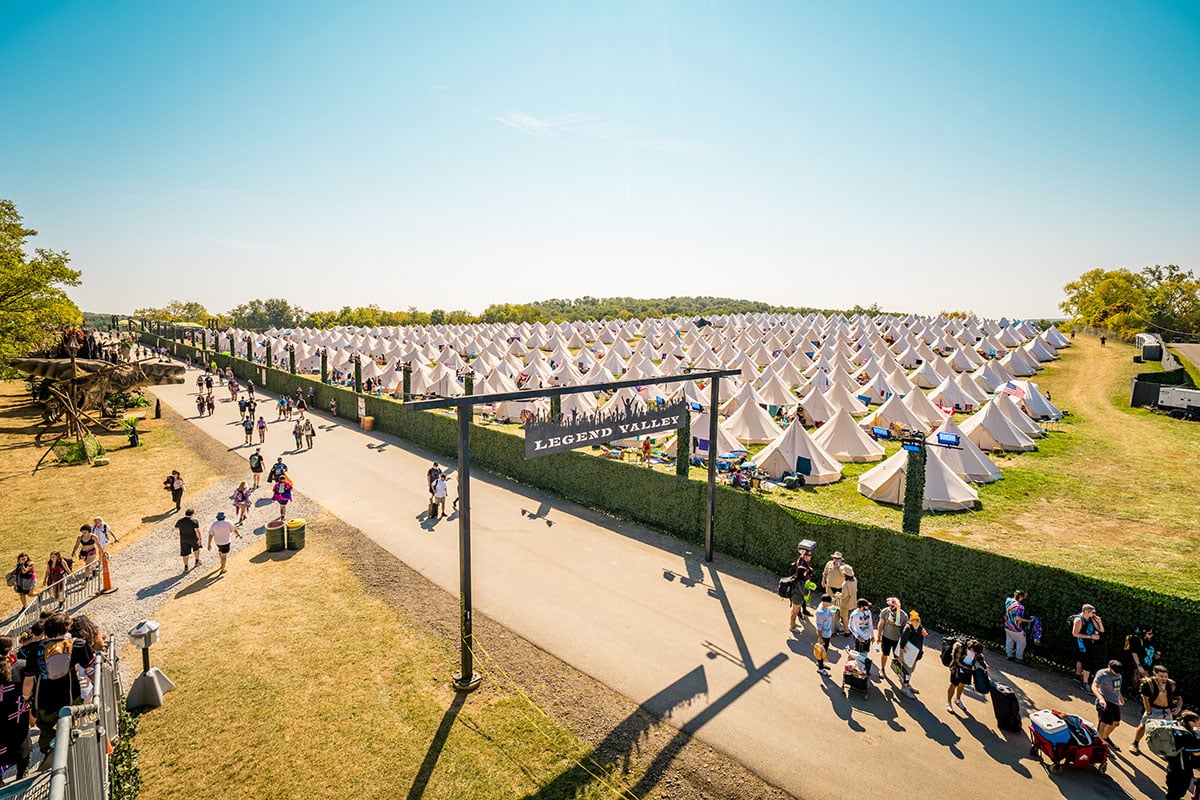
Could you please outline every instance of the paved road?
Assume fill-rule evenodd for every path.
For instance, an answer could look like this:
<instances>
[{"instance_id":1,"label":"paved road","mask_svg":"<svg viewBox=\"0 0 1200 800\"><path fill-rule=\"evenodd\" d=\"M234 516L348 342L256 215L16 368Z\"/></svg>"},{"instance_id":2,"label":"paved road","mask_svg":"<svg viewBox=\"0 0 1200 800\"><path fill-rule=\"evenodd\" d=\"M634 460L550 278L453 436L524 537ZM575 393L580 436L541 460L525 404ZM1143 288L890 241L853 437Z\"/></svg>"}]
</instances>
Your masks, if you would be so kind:
<instances>
[{"instance_id":1,"label":"paved road","mask_svg":"<svg viewBox=\"0 0 1200 800\"><path fill-rule=\"evenodd\" d=\"M869 699L847 699L834 682L820 678L811 659L812 628L795 638L786 631L787 604L767 588L776 579L720 558L710 565L679 541L590 511L547 494L475 471L471 489L476 609L742 762L768 780L805 799L844 794L902 797L928 797L931 783L951 791L983 791L987 797L1156 797L1163 772L1153 758L1121 757L1105 777L1092 772L1051 776L1030 757L1024 737L999 731L987 700L967 693L968 714L945 712L946 671L938 662L935 640L914 679L921 701L907 700L885 680ZM457 518L427 521L425 477L431 457L390 437L320 417L315 449L293 453L289 422L271 423L264 455L285 454L298 489L356 527L437 584L458 592ZM1093 711L1067 679L1025 669L999 677L1015 685L1029 708L1055 707L1093 716ZM241 441L235 406L223 400L214 417L194 419L192 376L182 385L154 388L156 394L206 432L235 448ZM1009 673L1007 662L993 655L994 673ZM870 585L870 564L857 563L864 585ZM1130 742L1129 727L1115 735L1119 743Z\"/></svg>"},{"instance_id":2,"label":"paved road","mask_svg":"<svg viewBox=\"0 0 1200 800\"><path fill-rule=\"evenodd\" d=\"M1171 346L1184 358L1190 362L1193 367L1200 369L1200 344L1175 344Z\"/></svg>"}]
</instances>

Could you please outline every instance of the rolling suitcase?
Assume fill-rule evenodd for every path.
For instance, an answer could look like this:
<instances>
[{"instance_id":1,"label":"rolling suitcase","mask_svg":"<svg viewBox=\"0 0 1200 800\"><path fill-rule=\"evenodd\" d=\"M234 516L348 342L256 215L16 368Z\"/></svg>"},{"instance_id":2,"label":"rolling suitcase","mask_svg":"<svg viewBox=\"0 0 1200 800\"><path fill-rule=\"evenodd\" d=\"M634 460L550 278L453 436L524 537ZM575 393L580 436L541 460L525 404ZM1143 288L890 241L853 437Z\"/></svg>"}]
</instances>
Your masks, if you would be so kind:
<instances>
[{"instance_id":1,"label":"rolling suitcase","mask_svg":"<svg viewBox=\"0 0 1200 800\"><path fill-rule=\"evenodd\" d=\"M438 515L438 509L437 504L435 500L431 498L429 504L428 511L428 515L430 519L436 519Z\"/></svg>"},{"instance_id":2,"label":"rolling suitcase","mask_svg":"<svg viewBox=\"0 0 1200 800\"><path fill-rule=\"evenodd\" d=\"M991 681L989 692L998 727L1002 730L1016 732L1023 732L1019 702L1013 690L1006 685Z\"/></svg>"}]
</instances>

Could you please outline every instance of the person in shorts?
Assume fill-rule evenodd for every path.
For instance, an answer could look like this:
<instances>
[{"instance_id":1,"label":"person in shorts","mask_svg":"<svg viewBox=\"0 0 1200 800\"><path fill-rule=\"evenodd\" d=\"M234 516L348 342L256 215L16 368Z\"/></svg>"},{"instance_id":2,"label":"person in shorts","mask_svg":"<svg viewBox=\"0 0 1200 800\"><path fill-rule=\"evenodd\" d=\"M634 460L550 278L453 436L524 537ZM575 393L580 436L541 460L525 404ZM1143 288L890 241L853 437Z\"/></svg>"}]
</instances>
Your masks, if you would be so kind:
<instances>
[{"instance_id":1,"label":"person in shorts","mask_svg":"<svg viewBox=\"0 0 1200 800\"><path fill-rule=\"evenodd\" d=\"M1073 618L1071 632L1077 648L1076 674L1082 679L1084 687L1090 689L1092 685L1092 674L1099 638L1105 631L1103 623L1094 606L1084 603L1080 613Z\"/></svg>"},{"instance_id":2,"label":"person in shorts","mask_svg":"<svg viewBox=\"0 0 1200 800\"><path fill-rule=\"evenodd\" d=\"M1108 661L1107 666L1096 673L1091 684L1092 692L1096 699L1096 706L1098 714L1098 722L1097 726L1099 735L1113 752L1121 751L1111 740L1111 734L1121 723L1121 710L1124 700L1121 690L1122 680L1122 666L1119 660Z\"/></svg>"},{"instance_id":3,"label":"person in shorts","mask_svg":"<svg viewBox=\"0 0 1200 800\"><path fill-rule=\"evenodd\" d=\"M183 563L183 571L187 572L189 568L188 563L189 556L195 560L193 566L200 566L200 559L201 539L199 531L199 523L195 520L194 509L189 508L182 517L174 524L180 535L180 553Z\"/></svg>"},{"instance_id":4,"label":"person in shorts","mask_svg":"<svg viewBox=\"0 0 1200 800\"><path fill-rule=\"evenodd\" d=\"M952 659L950 667L950 683L947 693L946 711L953 713L952 702L965 711L966 707L961 698L964 688L972 684L974 670L986 668L983 661L983 645L976 640L972 639L965 642L958 640L952 648Z\"/></svg>"},{"instance_id":5,"label":"person in shorts","mask_svg":"<svg viewBox=\"0 0 1200 800\"><path fill-rule=\"evenodd\" d=\"M878 625L876 631L876 637L881 653L880 672L886 676L886 669L889 657L895 652L896 658L900 658L899 642L905 626L909 622L909 617L903 610L899 599L895 597L889 597L886 601L885 608L881 611Z\"/></svg>"},{"instance_id":6,"label":"person in shorts","mask_svg":"<svg viewBox=\"0 0 1200 800\"><path fill-rule=\"evenodd\" d=\"M213 543L217 543L220 565L219 574L225 574L227 556L230 551L232 536L236 535L239 538L243 538L235 525L227 520L224 512L217 512L216 521L209 527L207 549L211 551Z\"/></svg>"},{"instance_id":7,"label":"person in shorts","mask_svg":"<svg viewBox=\"0 0 1200 800\"><path fill-rule=\"evenodd\" d=\"M1139 693L1144 709L1139 725L1135 732L1131 753L1141 755L1140 742L1145 734L1146 722L1152 719L1171 721L1176 720L1183 710L1183 697L1175 681L1169 678L1167 667L1160 665L1152 667L1152 675L1140 681Z\"/></svg>"},{"instance_id":8,"label":"person in shorts","mask_svg":"<svg viewBox=\"0 0 1200 800\"><path fill-rule=\"evenodd\" d=\"M264 458L262 457L260 448L256 448L255 452L249 457L249 463L253 478L253 483L252 488L259 488L262 474L264 470Z\"/></svg>"}]
</instances>

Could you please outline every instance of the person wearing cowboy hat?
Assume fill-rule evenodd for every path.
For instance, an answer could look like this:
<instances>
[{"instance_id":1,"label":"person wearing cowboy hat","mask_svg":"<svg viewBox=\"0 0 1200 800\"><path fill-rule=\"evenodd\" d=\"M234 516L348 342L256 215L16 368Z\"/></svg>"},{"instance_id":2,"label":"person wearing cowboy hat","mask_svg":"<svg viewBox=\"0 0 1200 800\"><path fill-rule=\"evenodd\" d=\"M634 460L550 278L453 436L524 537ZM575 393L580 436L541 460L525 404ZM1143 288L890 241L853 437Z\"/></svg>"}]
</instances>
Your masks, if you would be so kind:
<instances>
[{"instance_id":1,"label":"person wearing cowboy hat","mask_svg":"<svg viewBox=\"0 0 1200 800\"><path fill-rule=\"evenodd\" d=\"M857 579L853 568L847 564L841 564L840 571L843 581L836 598L839 611L839 630L838 635L845 636L849 635L848 623L850 614L856 609L858 601Z\"/></svg>"},{"instance_id":2,"label":"person wearing cowboy hat","mask_svg":"<svg viewBox=\"0 0 1200 800\"><path fill-rule=\"evenodd\" d=\"M831 558L826 564L822 572L821 583L824 592L831 595L835 595L842 587L844 580L840 570L843 563L843 555L839 550L832 554Z\"/></svg>"}]
</instances>

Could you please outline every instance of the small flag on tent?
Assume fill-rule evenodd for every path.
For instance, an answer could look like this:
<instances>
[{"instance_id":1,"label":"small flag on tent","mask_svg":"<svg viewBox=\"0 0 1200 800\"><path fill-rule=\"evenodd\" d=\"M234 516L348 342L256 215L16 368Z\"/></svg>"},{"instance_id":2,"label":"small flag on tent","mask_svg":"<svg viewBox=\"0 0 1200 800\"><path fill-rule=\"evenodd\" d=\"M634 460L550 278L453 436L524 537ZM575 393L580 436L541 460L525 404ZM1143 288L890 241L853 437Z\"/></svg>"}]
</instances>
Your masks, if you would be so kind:
<instances>
[{"instance_id":1,"label":"small flag on tent","mask_svg":"<svg viewBox=\"0 0 1200 800\"><path fill-rule=\"evenodd\" d=\"M1009 395L1024 399L1026 395L1025 390L1016 384L1010 381L1005 384L1002 389L1003 393Z\"/></svg>"}]
</instances>

